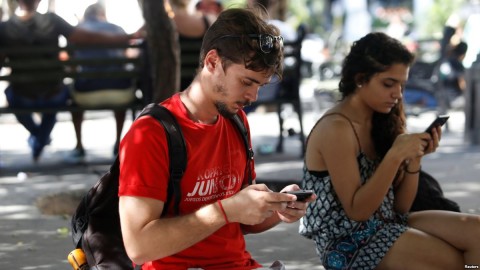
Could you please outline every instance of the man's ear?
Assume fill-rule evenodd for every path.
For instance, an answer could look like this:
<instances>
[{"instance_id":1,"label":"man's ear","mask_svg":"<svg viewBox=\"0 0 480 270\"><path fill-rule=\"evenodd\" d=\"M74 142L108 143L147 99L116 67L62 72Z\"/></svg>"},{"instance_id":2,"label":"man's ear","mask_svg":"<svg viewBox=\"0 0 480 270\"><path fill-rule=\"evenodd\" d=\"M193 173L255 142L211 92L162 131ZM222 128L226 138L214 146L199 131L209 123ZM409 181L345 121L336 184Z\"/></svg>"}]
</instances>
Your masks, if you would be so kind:
<instances>
[{"instance_id":1,"label":"man's ear","mask_svg":"<svg viewBox=\"0 0 480 270\"><path fill-rule=\"evenodd\" d=\"M210 50L205 57L205 65L207 68L209 72L213 72L216 67L216 65L221 64L221 59L218 54L217 50Z\"/></svg>"}]
</instances>

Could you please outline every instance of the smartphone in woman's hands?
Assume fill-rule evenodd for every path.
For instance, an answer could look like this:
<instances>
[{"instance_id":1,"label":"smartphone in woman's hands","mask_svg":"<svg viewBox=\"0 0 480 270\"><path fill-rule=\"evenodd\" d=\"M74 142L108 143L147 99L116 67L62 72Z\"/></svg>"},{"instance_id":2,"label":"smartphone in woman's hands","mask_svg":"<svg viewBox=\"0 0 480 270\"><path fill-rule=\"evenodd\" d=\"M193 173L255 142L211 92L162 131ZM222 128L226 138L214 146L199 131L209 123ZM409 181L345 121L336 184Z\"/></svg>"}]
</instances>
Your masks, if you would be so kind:
<instances>
[{"instance_id":1,"label":"smartphone in woman's hands","mask_svg":"<svg viewBox=\"0 0 480 270\"><path fill-rule=\"evenodd\" d=\"M432 134L432 129L439 126L441 127L442 126L446 123L449 118L449 115L439 115L428 127L425 131L431 134Z\"/></svg>"}]
</instances>

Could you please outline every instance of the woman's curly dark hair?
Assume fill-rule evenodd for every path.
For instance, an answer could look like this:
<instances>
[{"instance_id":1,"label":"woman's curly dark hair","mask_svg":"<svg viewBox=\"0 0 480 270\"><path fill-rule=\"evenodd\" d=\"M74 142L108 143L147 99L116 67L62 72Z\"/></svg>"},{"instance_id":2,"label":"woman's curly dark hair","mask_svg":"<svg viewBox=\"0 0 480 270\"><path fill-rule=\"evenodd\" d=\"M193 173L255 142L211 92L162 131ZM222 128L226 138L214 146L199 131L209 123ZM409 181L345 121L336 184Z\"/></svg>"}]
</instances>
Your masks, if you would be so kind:
<instances>
[{"instance_id":1,"label":"woman's curly dark hair","mask_svg":"<svg viewBox=\"0 0 480 270\"><path fill-rule=\"evenodd\" d=\"M414 60L414 55L403 45L397 40L383 33L376 32L368 34L354 43L353 44L349 53L343 61L341 77L339 88L343 99L348 96L354 93L357 84L361 84L369 81L376 74L385 71L394 64L404 64L410 66ZM400 102L387 114L375 112L373 116L371 134L375 147L376 152L379 158L383 158L397 136L405 131L406 120L402 101Z\"/></svg>"}]
</instances>

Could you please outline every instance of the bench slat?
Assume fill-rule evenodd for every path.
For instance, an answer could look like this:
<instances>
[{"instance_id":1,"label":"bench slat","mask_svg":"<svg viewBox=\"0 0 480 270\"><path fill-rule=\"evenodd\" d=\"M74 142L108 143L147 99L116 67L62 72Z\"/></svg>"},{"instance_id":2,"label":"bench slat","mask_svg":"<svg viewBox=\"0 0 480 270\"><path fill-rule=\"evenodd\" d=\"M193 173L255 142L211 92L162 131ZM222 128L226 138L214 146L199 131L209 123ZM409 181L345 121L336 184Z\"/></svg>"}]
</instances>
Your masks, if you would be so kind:
<instances>
[{"instance_id":1,"label":"bench slat","mask_svg":"<svg viewBox=\"0 0 480 270\"><path fill-rule=\"evenodd\" d=\"M3 67L15 70L12 74L7 74L0 76L0 81L28 83L32 84L53 81L60 81L67 78L74 79L84 78L89 79L116 78L125 78L135 80L144 77L143 71L145 63L141 51L145 47L139 43L137 44L93 45L69 45L64 47L52 46L23 47L7 48L0 48L0 55L8 55L11 59L4 59L0 64ZM130 104L119 106L110 106L80 107L74 104L61 107L51 108L23 108L0 107L0 114L19 114L37 112L61 112L69 111L71 112L89 110L114 110L131 109L133 114L137 111L143 109L143 101L136 99ZM139 51L135 56L129 57L112 58L107 56L94 58L70 58L66 60L56 59L41 59L46 54L55 54L68 51L71 56L76 49L89 49L93 50L97 49L134 49ZM125 69L111 68L113 66L122 66L126 67ZM88 66L89 69L74 68L78 66ZM93 70L89 68L99 69L101 70Z\"/></svg>"}]
</instances>

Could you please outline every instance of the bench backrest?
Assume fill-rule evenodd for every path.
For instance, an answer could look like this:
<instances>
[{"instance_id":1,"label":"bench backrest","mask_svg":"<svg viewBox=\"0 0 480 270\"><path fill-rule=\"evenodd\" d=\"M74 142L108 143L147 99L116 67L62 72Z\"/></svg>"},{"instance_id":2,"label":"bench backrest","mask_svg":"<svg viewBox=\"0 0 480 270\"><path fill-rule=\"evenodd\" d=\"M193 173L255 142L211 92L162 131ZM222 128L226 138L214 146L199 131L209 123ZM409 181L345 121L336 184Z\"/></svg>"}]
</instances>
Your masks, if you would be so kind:
<instances>
[{"instance_id":1,"label":"bench backrest","mask_svg":"<svg viewBox=\"0 0 480 270\"><path fill-rule=\"evenodd\" d=\"M0 76L0 80L12 82L33 83L45 81L60 80L67 78L75 79L80 78L138 78L142 64L140 56L131 57L111 58L107 56L90 59L81 59L73 57L73 51L83 49L139 49L142 47L138 44L130 45L123 45L70 45L63 47L50 47L42 46L30 47L0 48L0 55L8 56L0 62L0 67L9 68L16 72ZM100 70L90 71L76 68L82 66L98 67ZM113 65L125 66L125 69L102 69ZM55 55L59 56L55 58L49 57L47 58L43 55ZM66 55L70 57L61 57Z\"/></svg>"}]
</instances>

